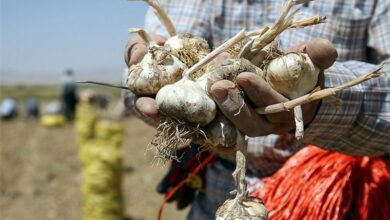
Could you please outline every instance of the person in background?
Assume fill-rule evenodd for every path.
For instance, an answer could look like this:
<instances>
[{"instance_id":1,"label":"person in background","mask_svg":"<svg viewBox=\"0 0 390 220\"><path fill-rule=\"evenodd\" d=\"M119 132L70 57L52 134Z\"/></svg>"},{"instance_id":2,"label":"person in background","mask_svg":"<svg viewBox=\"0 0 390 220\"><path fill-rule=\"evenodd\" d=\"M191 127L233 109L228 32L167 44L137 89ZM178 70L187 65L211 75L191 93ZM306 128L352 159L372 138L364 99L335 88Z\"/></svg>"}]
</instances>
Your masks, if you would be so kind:
<instances>
[{"instance_id":1,"label":"person in background","mask_svg":"<svg viewBox=\"0 0 390 220\"><path fill-rule=\"evenodd\" d=\"M309 104L304 107L305 129L305 137L301 142L297 142L290 132L294 129L293 117L290 113L262 116L251 114L253 107L261 107L286 100L284 97L268 87L264 82L252 73L244 73L237 77L237 84L252 101L252 106L247 103L248 109L238 116L234 115L241 107L242 101L231 82L221 81L212 85L212 96L226 116L245 134L249 136L247 163L248 175L259 180L272 175L283 166L286 160L306 144L313 144L324 149L341 152L350 155L385 156L390 150L390 79L389 74L390 40L390 0L372 0L368 1L354 0L349 1L337 0L316 0L300 6L300 16L305 17L317 15L328 17L326 23L302 29L288 30L278 38L279 46L285 50L305 43L314 38L324 38L332 42L338 52L338 58L332 67L324 72L324 88L335 87L371 71L381 62L387 60L385 67L383 68L384 76L340 92L335 96L342 104L336 108L332 103L323 101ZM161 4L177 28L178 33L188 33L205 38L214 48L244 28L249 31L265 26L271 26L275 20L284 1L280 0L271 0L259 1L251 0L237 1L233 0L221 1L202 0L196 1L175 0L165 1L160 0ZM235 188L231 174L235 166L234 161L222 154L214 162L207 167L206 180L206 188L196 196L188 218L200 220L215 219L216 210L229 196L229 192ZM163 44L169 35L150 8L146 16L145 28L159 44ZM128 43L125 53L125 60L128 66L139 62L146 52L145 43L136 36ZM154 100L148 97L140 97L135 102L136 108L146 117L157 119L159 115ZM284 122L284 126L275 126L279 124Z\"/></svg>"},{"instance_id":2,"label":"person in background","mask_svg":"<svg viewBox=\"0 0 390 220\"><path fill-rule=\"evenodd\" d=\"M18 109L16 100L10 97L6 97L1 103L0 108L0 115L1 119L11 119L17 116L18 114Z\"/></svg>"},{"instance_id":3,"label":"person in background","mask_svg":"<svg viewBox=\"0 0 390 220\"><path fill-rule=\"evenodd\" d=\"M37 119L39 116L39 104L36 98L35 97L31 97L27 99L25 103L26 109L27 118L32 119Z\"/></svg>"},{"instance_id":4,"label":"person in background","mask_svg":"<svg viewBox=\"0 0 390 220\"><path fill-rule=\"evenodd\" d=\"M64 114L64 115L68 121L73 121L74 117L76 106L78 100L75 82L73 78L74 72L73 74L73 70L69 69L65 71L64 75L61 79L60 84L60 97Z\"/></svg>"}]
</instances>

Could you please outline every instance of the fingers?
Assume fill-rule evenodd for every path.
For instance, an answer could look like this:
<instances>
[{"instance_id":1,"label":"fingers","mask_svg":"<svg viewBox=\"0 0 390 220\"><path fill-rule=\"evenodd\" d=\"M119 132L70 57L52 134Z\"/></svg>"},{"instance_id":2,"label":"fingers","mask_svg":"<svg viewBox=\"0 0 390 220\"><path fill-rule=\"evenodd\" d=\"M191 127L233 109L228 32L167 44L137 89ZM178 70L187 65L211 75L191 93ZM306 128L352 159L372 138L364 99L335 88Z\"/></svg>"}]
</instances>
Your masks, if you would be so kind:
<instances>
[{"instance_id":1,"label":"fingers","mask_svg":"<svg viewBox=\"0 0 390 220\"><path fill-rule=\"evenodd\" d=\"M245 134L252 137L266 135L274 132L275 125L268 122L261 116L256 113L252 107L245 103L240 93L240 92L232 82L226 80L222 80L214 84L211 88L211 92L215 100L222 111L225 115L227 117L234 123L237 128Z\"/></svg>"},{"instance_id":2,"label":"fingers","mask_svg":"<svg viewBox=\"0 0 390 220\"><path fill-rule=\"evenodd\" d=\"M163 36L155 34L150 34L150 35L153 39L158 45L162 46L164 45L166 40Z\"/></svg>"},{"instance_id":3,"label":"fingers","mask_svg":"<svg viewBox=\"0 0 390 220\"><path fill-rule=\"evenodd\" d=\"M256 107L261 107L269 105L288 101L288 99L283 96L270 87L268 83L259 76L253 73L245 72L238 75L236 79L237 83L243 90L247 96ZM286 123L291 124L294 118L292 112L282 112L280 113L271 114L265 116L270 122L275 123Z\"/></svg>"},{"instance_id":4,"label":"fingers","mask_svg":"<svg viewBox=\"0 0 390 220\"><path fill-rule=\"evenodd\" d=\"M301 44L299 45L298 45L289 49L288 52L301 52L306 53L306 44Z\"/></svg>"},{"instance_id":5,"label":"fingers","mask_svg":"<svg viewBox=\"0 0 390 220\"><path fill-rule=\"evenodd\" d=\"M249 72L245 72L238 75L236 79L237 84L243 89L245 93L252 102L257 106L264 106L287 101L289 100L283 96L270 87L268 83L263 79L259 76L253 73Z\"/></svg>"},{"instance_id":6,"label":"fingers","mask_svg":"<svg viewBox=\"0 0 390 220\"><path fill-rule=\"evenodd\" d=\"M316 38L304 44L302 44L294 47L288 50L290 52L300 52L307 53L313 62L318 67L323 70L328 68L333 65L333 64L336 60L338 56L338 55L337 51L333 45L329 40L321 38Z\"/></svg>"},{"instance_id":7,"label":"fingers","mask_svg":"<svg viewBox=\"0 0 390 220\"><path fill-rule=\"evenodd\" d=\"M237 76L236 81L239 87L244 91L246 95L255 106L253 107L262 107L273 104L280 103L288 101L288 99L270 87L268 83L266 82L260 77L254 73L244 72ZM275 133L280 133L287 132L291 130L295 127L293 110L286 112L282 112L273 114L269 114L265 115L265 117L269 123L278 124L278 128L276 128ZM309 123L313 118L315 114L318 104L318 102L311 102L302 106L304 123L305 124Z\"/></svg>"},{"instance_id":8,"label":"fingers","mask_svg":"<svg viewBox=\"0 0 390 220\"><path fill-rule=\"evenodd\" d=\"M143 58L146 53L147 53L147 49L146 45L138 43L134 45L133 45L131 49L129 51L128 61L127 65L130 66L134 64L136 64L140 62Z\"/></svg>"},{"instance_id":9,"label":"fingers","mask_svg":"<svg viewBox=\"0 0 390 220\"><path fill-rule=\"evenodd\" d=\"M159 116L159 114L157 108L156 102L153 98L147 97L141 97L136 100L136 109L146 116L153 119L157 119Z\"/></svg>"},{"instance_id":10,"label":"fingers","mask_svg":"<svg viewBox=\"0 0 390 220\"><path fill-rule=\"evenodd\" d=\"M147 52L147 47L145 43L139 36L135 37L127 43L125 50L124 56L125 62L129 68L133 64L139 63ZM166 39L160 35L150 34L150 35L157 44L161 46L165 43Z\"/></svg>"},{"instance_id":11,"label":"fingers","mask_svg":"<svg viewBox=\"0 0 390 220\"><path fill-rule=\"evenodd\" d=\"M321 69L323 70L328 68L333 65L333 64L336 60L338 56L337 50L335 48L332 43L328 40L320 38L315 38L307 43L306 46L306 51L309 56L313 62L315 64Z\"/></svg>"}]
</instances>

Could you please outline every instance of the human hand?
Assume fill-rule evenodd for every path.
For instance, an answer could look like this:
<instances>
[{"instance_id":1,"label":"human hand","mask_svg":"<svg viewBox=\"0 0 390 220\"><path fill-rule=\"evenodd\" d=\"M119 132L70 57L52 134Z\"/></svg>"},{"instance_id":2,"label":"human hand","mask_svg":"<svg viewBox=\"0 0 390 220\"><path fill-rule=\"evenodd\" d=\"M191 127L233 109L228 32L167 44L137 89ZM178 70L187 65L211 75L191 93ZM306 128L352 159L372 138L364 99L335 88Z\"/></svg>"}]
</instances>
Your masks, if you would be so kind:
<instances>
[{"instance_id":1,"label":"human hand","mask_svg":"<svg viewBox=\"0 0 390 220\"><path fill-rule=\"evenodd\" d=\"M289 101L288 99L270 87L268 83L259 76L253 73L245 72L238 75L236 79L236 84L227 80L223 80L216 83L211 87L211 93L221 110L235 125L240 131L247 135L252 137L259 136L264 136L270 134L282 134L287 133L295 128L294 117L293 112L284 112L266 115L259 115L255 112L255 108L262 107L272 104ZM331 66L335 61L337 57L337 52L329 41L322 39L314 39L306 44L293 48L292 52L306 52L315 64L321 69L325 69ZM313 120L320 101L313 101L302 106L304 123L306 126ZM322 87L323 79L323 71L319 77L318 85ZM242 91L246 94L246 99L241 95Z\"/></svg>"},{"instance_id":2,"label":"human hand","mask_svg":"<svg viewBox=\"0 0 390 220\"><path fill-rule=\"evenodd\" d=\"M136 36L127 43L125 51L124 56L125 61L128 67L138 63L142 60L148 49L145 42L138 36ZM158 112L156 107L156 103L154 99L150 97L135 97L135 107L138 112L152 120L155 121L158 119ZM159 35L153 34L149 35L156 41L158 45L162 45L165 43L166 39ZM149 121L148 119L148 123L155 124L155 123Z\"/></svg>"},{"instance_id":3,"label":"human hand","mask_svg":"<svg viewBox=\"0 0 390 220\"><path fill-rule=\"evenodd\" d=\"M129 68L132 64L135 64L139 63L142 60L148 49L146 45L145 41L143 41L141 37L137 36L136 36L129 41L126 46L124 56L125 62ZM161 46L165 43L166 39L163 37L159 35L153 34L149 34L156 43Z\"/></svg>"}]
</instances>

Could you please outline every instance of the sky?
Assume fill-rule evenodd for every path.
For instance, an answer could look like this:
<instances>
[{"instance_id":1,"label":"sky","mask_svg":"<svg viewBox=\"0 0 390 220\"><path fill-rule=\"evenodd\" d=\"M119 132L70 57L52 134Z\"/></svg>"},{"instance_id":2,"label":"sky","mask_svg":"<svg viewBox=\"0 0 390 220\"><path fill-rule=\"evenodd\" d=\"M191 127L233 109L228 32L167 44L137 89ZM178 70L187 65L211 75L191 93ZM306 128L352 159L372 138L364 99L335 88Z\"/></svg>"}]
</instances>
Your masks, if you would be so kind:
<instances>
[{"instance_id":1,"label":"sky","mask_svg":"<svg viewBox=\"0 0 390 220\"><path fill-rule=\"evenodd\" d=\"M125 44L131 36L127 33L130 27L142 27L147 5L141 1L113 0L0 0L0 84L15 83L54 83L67 68L72 68L79 79L119 81L125 66L123 56Z\"/></svg>"}]
</instances>

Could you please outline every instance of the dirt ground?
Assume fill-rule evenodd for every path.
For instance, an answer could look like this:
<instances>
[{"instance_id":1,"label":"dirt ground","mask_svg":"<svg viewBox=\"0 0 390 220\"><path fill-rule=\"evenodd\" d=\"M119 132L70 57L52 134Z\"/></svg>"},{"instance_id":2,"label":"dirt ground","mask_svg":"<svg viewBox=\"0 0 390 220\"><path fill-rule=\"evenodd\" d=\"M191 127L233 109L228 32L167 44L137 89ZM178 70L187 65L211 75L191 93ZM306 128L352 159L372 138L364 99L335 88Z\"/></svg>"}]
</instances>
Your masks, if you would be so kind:
<instances>
[{"instance_id":1,"label":"dirt ground","mask_svg":"<svg viewBox=\"0 0 390 220\"><path fill-rule=\"evenodd\" d=\"M20 220L24 219L37 220L76 220L81 219L81 205L80 184L81 178L78 151L75 140L75 130L72 124L52 129L48 129L42 126L36 121L30 121L20 118L13 121L5 122L0 122L0 220ZM145 151L149 139L155 130L136 118L129 118L124 121L126 132L126 139L123 145L124 161L123 195L125 200L125 218L130 219L155 219L162 197L156 193L155 188L157 183L164 174L167 167L156 167L151 164L153 154ZM163 219L185 219L185 215L188 209L180 212L175 210L174 205L167 205L164 211Z\"/></svg>"}]
</instances>

